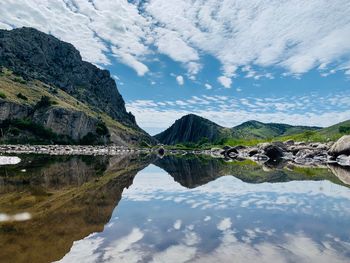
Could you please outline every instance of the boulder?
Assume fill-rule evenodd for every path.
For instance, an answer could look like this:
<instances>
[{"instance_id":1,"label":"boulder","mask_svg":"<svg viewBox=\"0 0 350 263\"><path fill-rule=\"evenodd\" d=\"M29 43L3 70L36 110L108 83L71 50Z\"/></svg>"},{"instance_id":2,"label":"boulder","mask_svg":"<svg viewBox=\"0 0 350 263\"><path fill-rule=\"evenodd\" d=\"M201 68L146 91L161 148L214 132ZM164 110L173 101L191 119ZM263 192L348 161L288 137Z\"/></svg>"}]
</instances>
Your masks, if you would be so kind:
<instances>
[{"instance_id":1,"label":"boulder","mask_svg":"<svg viewBox=\"0 0 350 263\"><path fill-rule=\"evenodd\" d=\"M345 135L338 140L338 141L333 144L329 151L328 150L329 155L336 156L338 156L342 154L349 155L350 155L350 135Z\"/></svg>"},{"instance_id":2,"label":"boulder","mask_svg":"<svg viewBox=\"0 0 350 263\"><path fill-rule=\"evenodd\" d=\"M253 148L248 151L248 156L252 157L253 156L259 153L259 149L257 148Z\"/></svg>"},{"instance_id":3,"label":"boulder","mask_svg":"<svg viewBox=\"0 0 350 263\"><path fill-rule=\"evenodd\" d=\"M291 146L295 144L294 140L288 140L283 143L287 146Z\"/></svg>"},{"instance_id":4,"label":"boulder","mask_svg":"<svg viewBox=\"0 0 350 263\"><path fill-rule=\"evenodd\" d=\"M336 160L337 163L342 166L350 166L350 156L345 155L341 155L337 157Z\"/></svg>"},{"instance_id":5,"label":"boulder","mask_svg":"<svg viewBox=\"0 0 350 263\"><path fill-rule=\"evenodd\" d=\"M296 155L297 158L312 158L317 155L321 153L321 151L320 150L308 149L302 149L298 151Z\"/></svg>"},{"instance_id":6,"label":"boulder","mask_svg":"<svg viewBox=\"0 0 350 263\"><path fill-rule=\"evenodd\" d=\"M254 154L256 155L252 156L252 159L259 162L265 162L269 160L269 157L267 155L263 154Z\"/></svg>"},{"instance_id":7,"label":"boulder","mask_svg":"<svg viewBox=\"0 0 350 263\"><path fill-rule=\"evenodd\" d=\"M239 145L232 147L238 151L246 149L247 147L242 145Z\"/></svg>"},{"instance_id":8,"label":"boulder","mask_svg":"<svg viewBox=\"0 0 350 263\"><path fill-rule=\"evenodd\" d=\"M276 160L282 158L284 155L284 150L280 147L274 144L271 144L267 145L263 145L265 146L261 149L263 150L265 155L269 157L269 159Z\"/></svg>"},{"instance_id":9,"label":"boulder","mask_svg":"<svg viewBox=\"0 0 350 263\"><path fill-rule=\"evenodd\" d=\"M238 151L234 148L229 148L231 149L227 149L225 153L225 156L231 158L236 158L238 155Z\"/></svg>"},{"instance_id":10,"label":"boulder","mask_svg":"<svg viewBox=\"0 0 350 263\"><path fill-rule=\"evenodd\" d=\"M329 167L333 174L337 177L344 183L348 185L350 185L350 169L349 167L345 167L347 168L337 165L331 165L327 166Z\"/></svg>"}]
</instances>

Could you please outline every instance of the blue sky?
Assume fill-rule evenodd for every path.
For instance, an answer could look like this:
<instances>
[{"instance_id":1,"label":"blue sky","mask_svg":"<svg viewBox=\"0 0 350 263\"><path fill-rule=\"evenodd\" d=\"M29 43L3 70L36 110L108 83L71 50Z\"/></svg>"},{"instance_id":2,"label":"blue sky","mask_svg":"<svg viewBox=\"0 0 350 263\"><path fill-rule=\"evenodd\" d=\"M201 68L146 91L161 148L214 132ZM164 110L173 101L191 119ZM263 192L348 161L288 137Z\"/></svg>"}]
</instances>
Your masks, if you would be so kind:
<instances>
[{"instance_id":1,"label":"blue sky","mask_svg":"<svg viewBox=\"0 0 350 263\"><path fill-rule=\"evenodd\" d=\"M251 119L267 122L281 122L296 124L327 126L350 118L350 15L350 2L343 0L328 1L322 0L290 0L286 1L244 0L150 0L146 1L106 0L93 1L79 0L6 0L0 2L0 28L8 29L24 26L31 26L71 43L80 51L84 59L110 71L116 82L129 110L134 114L140 126L152 134L167 128L175 120L188 113L195 113L225 126L230 127Z\"/></svg>"}]
</instances>

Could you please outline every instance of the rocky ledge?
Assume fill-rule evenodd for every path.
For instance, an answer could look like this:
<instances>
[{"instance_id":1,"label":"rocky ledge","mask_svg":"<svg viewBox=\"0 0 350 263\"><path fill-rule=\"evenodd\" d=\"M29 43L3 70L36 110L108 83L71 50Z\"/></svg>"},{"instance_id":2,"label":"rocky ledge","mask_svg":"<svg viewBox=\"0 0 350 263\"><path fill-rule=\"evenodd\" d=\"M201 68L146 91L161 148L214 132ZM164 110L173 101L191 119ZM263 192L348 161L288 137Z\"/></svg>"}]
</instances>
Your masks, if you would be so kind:
<instances>
[{"instance_id":1,"label":"rocky ledge","mask_svg":"<svg viewBox=\"0 0 350 263\"><path fill-rule=\"evenodd\" d=\"M262 143L252 147L240 146L230 147L226 146L222 149L218 148L214 148L210 150L210 154L214 157L219 158L225 158L229 160L236 159L249 159L260 163L271 162L277 162L285 160L301 165L312 166L318 166L332 163L341 165L342 166L350 166L350 135L345 135L336 142L324 143L317 143L295 142L292 140L282 142Z\"/></svg>"}]
</instances>

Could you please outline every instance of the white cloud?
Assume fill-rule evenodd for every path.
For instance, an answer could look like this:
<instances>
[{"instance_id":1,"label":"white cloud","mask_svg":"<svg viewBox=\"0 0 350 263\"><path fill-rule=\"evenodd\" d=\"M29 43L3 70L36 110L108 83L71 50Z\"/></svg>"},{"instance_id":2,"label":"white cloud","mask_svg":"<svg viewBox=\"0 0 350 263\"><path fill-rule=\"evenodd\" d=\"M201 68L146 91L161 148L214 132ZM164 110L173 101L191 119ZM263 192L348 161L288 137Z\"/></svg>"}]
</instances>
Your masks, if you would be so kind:
<instances>
[{"instance_id":1,"label":"white cloud","mask_svg":"<svg viewBox=\"0 0 350 263\"><path fill-rule=\"evenodd\" d=\"M327 1L323 0L266 1L256 0L250 1L214 0L210 1L196 0L190 2L186 0L151 0L146 2L121 0L117 1L103 0L96 1L74 0L26 0L28 1L9 0L0 2L0 27L6 29L23 26L31 26L56 36L76 46L81 52L85 60L100 64L111 63L106 54L110 52L122 62L136 70L139 75L145 74L148 70L146 63L148 55L154 55L154 46L158 53L164 54L181 63L186 67L192 79L202 67L201 54L210 54L222 63L222 76L229 78L236 76L238 67L251 66L265 67L272 66L281 67L290 74L302 74L313 68L324 70L341 69L345 71L350 69L350 40L348 36L350 32L350 3L346 0ZM247 73L247 76L258 78L269 75L254 70Z\"/></svg>"},{"instance_id":2,"label":"white cloud","mask_svg":"<svg viewBox=\"0 0 350 263\"><path fill-rule=\"evenodd\" d=\"M211 85L208 83L206 83L205 86L207 90L208 90L212 89L212 85Z\"/></svg>"},{"instance_id":3,"label":"white cloud","mask_svg":"<svg viewBox=\"0 0 350 263\"><path fill-rule=\"evenodd\" d=\"M211 216L206 216L204 219L205 223L206 222L211 220Z\"/></svg>"},{"instance_id":4,"label":"white cloud","mask_svg":"<svg viewBox=\"0 0 350 263\"><path fill-rule=\"evenodd\" d=\"M173 226L175 228L173 229L179 230L180 229L182 224L181 220L176 220Z\"/></svg>"},{"instance_id":5,"label":"white cloud","mask_svg":"<svg viewBox=\"0 0 350 263\"><path fill-rule=\"evenodd\" d=\"M115 262L137 262L142 259L141 255L138 254L132 251L131 250L132 246L139 241L144 237L144 233L138 228L133 228L129 234L121 238L114 241L114 242L104 249L104 253L103 257L104 261Z\"/></svg>"},{"instance_id":6,"label":"white cloud","mask_svg":"<svg viewBox=\"0 0 350 263\"><path fill-rule=\"evenodd\" d=\"M177 83L181 86L184 85L184 80L183 76L180 75L179 74L176 78Z\"/></svg>"},{"instance_id":7,"label":"white cloud","mask_svg":"<svg viewBox=\"0 0 350 263\"><path fill-rule=\"evenodd\" d=\"M3 28L29 26L53 35L67 42L71 43L81 52L83 59L98 64L109 64L111 63L106 54L110 52L122 62L136 70L139 75L145 74L148 70L147 66L140 61L149 53L148 43L150 39L148 27L149 23L147 19L140 14L136 6L131 4L126 1L115 1L101 0L96 2L79 0L74 1L50 0L45 0L41 1L35 0L22 1L11 0L0 2L0 27Z\"/></svg>"},{"instance_id":8,"label":"white cloud","mask_svg":"<svg viewBox=\"0 0 350 263\"><path fill-rule=\"evenodd\" d=\"M219 78L218 76L218 81L222 86L226 88L230 88L232 83L232 82L231 78L224 76L220 76Z\"/></svg>"},{"instance_id":9,"label":"white cloud","mask_svg":"<svg viewBox=\"0 0 350 263\"><path fill-rule=\"evenodd\" d=\"M150 100L138 100L126 103L127 110L134 114L139 125L152 134L154 134L169 127L175 120L189 113L193 113L213 121L222 126L227 127L232 127L245 121L253 119L264 122L286 123L294 125L311 125L324 127L332 125L349 119L350 113L348 106L350 103L350 94L345 93L336 95L331 94L326 97L312 96L269 98L246 98L238 99L234 97L222 96L193 96L186 100L181 100L157 102Z\"/></svg>"},{"instance_id":10,"label":"white cloud","mask_svg":"<svg viewBox=\"0 0 350 263\"><path fill-rule=\"evenodd\" d=\"M173 245L175 246L171 246L165 250L160 252L153 255L153 259L150 263L158 263L162 262L167 263L182 263L187 262L192 259L195 255L197 249L193 247L189 247L185 245Z\"/></svg>"},{"instance_id":11,"label":"white cloud","mask_svg":"<svg viewBox=\"0 0 350 263\"><path fill-rule=\"evenodd\" d=\"M155 44L160 52L167 55L176 61L185 63L190 62L194 60L198 60L199 58L197 51L188 45L181 37L178 32L169 30L162 28L157 28L155 32L156 36Z\"/></svg>"},{"instance_id":12,"label":"white cloud","mask_svg":"<svg viewBox=\"0 0 350 263\"><path fill-rule=\"evenodd\" d=\"M230 229L232 225L231 219L229 218L225 218L221 221L220 221L217 227L219 230L224 231Z\"/></svg>"}]
</instances>

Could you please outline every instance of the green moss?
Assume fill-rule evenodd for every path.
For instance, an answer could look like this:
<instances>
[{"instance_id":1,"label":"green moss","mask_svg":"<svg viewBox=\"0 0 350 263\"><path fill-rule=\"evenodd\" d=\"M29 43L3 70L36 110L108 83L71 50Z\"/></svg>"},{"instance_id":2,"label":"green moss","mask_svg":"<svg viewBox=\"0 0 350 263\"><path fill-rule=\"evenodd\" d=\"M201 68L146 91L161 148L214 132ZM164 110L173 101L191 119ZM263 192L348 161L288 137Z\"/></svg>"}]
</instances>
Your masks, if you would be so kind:
<instances>
[{"instance_id":1,"label":"green moss","mask_svg":"<svg viewBox=\"0 0 350 263\"><path fill-rule=\"evenodd\" d=\"M7 97L4 93L0 91L0 98L5 99Z\"/></svg>"}]
</instances>

